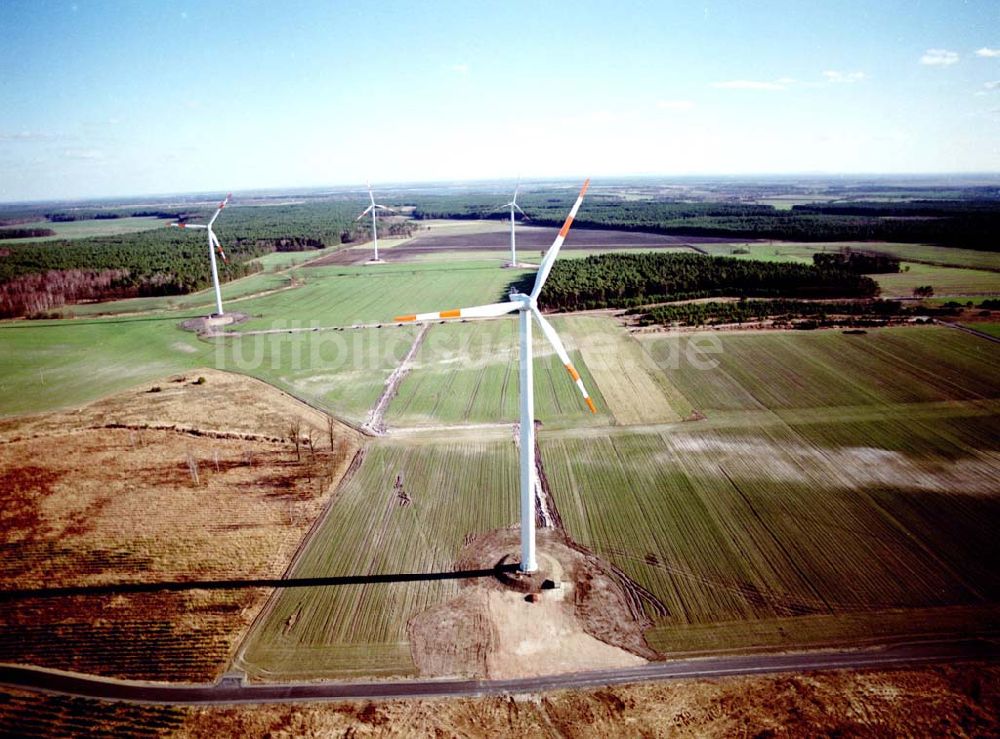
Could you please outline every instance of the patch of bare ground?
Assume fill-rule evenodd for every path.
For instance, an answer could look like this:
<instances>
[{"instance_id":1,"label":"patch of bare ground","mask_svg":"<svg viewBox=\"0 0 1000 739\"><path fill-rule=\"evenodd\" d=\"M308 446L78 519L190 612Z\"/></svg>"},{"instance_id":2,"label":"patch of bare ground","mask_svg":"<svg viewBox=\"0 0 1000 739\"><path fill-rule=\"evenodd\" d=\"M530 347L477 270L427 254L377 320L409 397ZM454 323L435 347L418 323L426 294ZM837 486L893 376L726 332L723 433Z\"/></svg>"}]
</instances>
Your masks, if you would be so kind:
<instances>
[{"instance_id":1,"label":"patch of bare ground","mask_svg":"<svg viewBox=\"0 0 1000 739\"><path fill-rule=\"evenodd\" d=\"M115 676L165 680L207 680L224 670L237 643L269 593L245 581L282 576L307 531L325 507L359 447L358 434L264 384L238 376L209 371L185 378L168 378L154 386L121 394L76 411L4 421L0 452L0 661L27 663ZM175 592L115 592L115 584L191 582L193 587ZM197 589L197 582L228 584L224 590ZM71 595L52 590L73 587Z\"/></svg>"},{"instance_id":2,"label":"patch of bare ground","mask_svg":"<svg viewBox=\"0 0 1000 739\"><path fill-rule=\"evenodd\" d=\"M413 657L422 676L466 675L498 679L577 670L632 666L658 656L645 642L642 632L651 625L643 610L635 608L633 599L620 578L595 556L569 543L561 532L550 528L538 531L539 562L544 578L550 579L557 587L544 588L531 595L505 584L501 578L478 578L463 580L457 597L413 617L407 625ZM519 548L519 531L515 529L501 529L471 539L460 556L456 568L474 570L491 568Z\"/></svg>"},{"instance_id":3,"label":"patch of bare ground","mask_svg":"<svg viewBox=\"0 0 1000 739\"><path fill-rule=\"evenodd\" d=\"M667 682L547 693L540 696L319 703L186 709L187 720L175 735L190 737L245 736L350 736L357 737L434 736L605 737L609 736L786 737L919 737L934 736L973 737L996 736L1000 730L1000 668L994 665L971 664L911 670L839 672ZM0 722L5 709L0 701Z\"/></svg>"},{"instance_id":4,"label":"patch of bare ground","mask_svg":"<svg viewBox=\"0 0 1000 739\"><path fill-rule=\"evenodd\" d=\"M36 435L107 426L117 426L194 429L203 434L243 435L281 440L288 438L290 421L299 420L304 431L312 428L319 432L327 429L327 416L268 384L242 375L205 368L182 375L174 375L106 398L74 410L39 415L0 419L0 442ZM350 430L335 423L335 433L344 436L354 436Z\"/></svg>"}]
</instances>

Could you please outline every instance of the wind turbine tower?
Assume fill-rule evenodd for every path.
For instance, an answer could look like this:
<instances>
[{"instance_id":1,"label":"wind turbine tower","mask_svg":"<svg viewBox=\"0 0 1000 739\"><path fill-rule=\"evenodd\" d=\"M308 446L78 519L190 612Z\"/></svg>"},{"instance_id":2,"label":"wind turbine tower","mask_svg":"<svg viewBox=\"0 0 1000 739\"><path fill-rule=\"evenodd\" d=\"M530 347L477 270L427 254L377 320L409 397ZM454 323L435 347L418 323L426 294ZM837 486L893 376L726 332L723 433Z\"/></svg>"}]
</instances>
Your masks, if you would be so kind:
<instances>
[{"instance_id":1,"label":"wind turbine tower","mask_svg":"<svg viewBox=\"0 0 1000 739\"><path fill-rule=\"evenodd\" d=\"M366 183L370 199L370 205L355 219L358 221L370 212L372 220L372 229L374 252L374 256L370 263L381 263L379 256L378 251L377 223L377 210L382 210L391 211L392 209L376 203L370 183Z\"/></svg>"},{"instance_id":2,"label":"wind turbine tower","mask_svg":"<svg viewBox=\"0 0 1000 739\"><path fill-rule=\"evenodd\" d=\"M168 226L184 229L207 230L207 235L211 269L216 302L216 316L224 316L216 256L216 249L225 264L229 262L213 229L213 225L232 197L230 192L218 206L214 214L207 225L203 224L190 224L183 222L174 222Z\"/></svg>"},{"instance_id":3,"label":"wind turbine tower","mask_svg":"<svg viewBox=\"0 0 1000 739\"><path fill-rule=\"evenodd\" d=\"M429 321L456 318L490 318L517 312L519 317L520 353L520 477L521 559L519 567L522 573L531 573L537 570L535 539L535 447L532 340L532 317L536 321L578 388L591 412L596 414L596 408L556 331L537 308L537 299L546 281L561 247L577 214L589 185L589 179L584 183L576 201L548 252L540 265L532 291L529 295L512 292L508 302L429 313L400 316L393 319L398 322Z\"/></svg>"},{"instance_id":4,"label":"wind turbine tower","mask_svg":"<svg viewBox=\"0 0 1000 739\"><path fill-rule=\"evenodd\" d=\"M510 241L511 251L510 264L505 266L513 267L517 267L515 236L515 220L516 222L515 210L519 212L527 219L526 213L519 206L516 201L519 190L519 182L516 187L511 201L499 207L509 208L510 212Z\"/></svg>"}]
</instances>

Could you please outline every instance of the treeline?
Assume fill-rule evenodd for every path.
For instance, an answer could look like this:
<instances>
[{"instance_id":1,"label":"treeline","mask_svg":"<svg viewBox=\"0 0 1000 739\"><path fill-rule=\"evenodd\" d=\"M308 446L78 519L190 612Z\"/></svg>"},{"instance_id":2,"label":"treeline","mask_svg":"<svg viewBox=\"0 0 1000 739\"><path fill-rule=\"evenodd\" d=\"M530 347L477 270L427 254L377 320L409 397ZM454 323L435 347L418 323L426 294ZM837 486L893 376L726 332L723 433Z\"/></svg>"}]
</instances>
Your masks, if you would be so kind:
<instances>
[{"instance_id":1,"label":"treeline","mask_svg":"<svg viewBox=\"0 0 1000 739\"><path fill-rule=\"evenodd\" d=\"M795 263L768 262L687 254L668 254L655 253L594 255L581 259L557 260L540 299L542 307L551 310L573 310L632 307L645 304L715 296L750 297L845 298L870 298L878 294L878 285L871 278L845 271ZM519 289L527 291L534 276L522 279Z\"/></svg>"},{"instance_id":2,"label":"treeline","mask_svg":"<svg viewBox=\"0 0 1000 739\"><path fill-rule=\"evenodd\" d=\"M65 213L59 212L45 215L48 221L55 222L72 222L84 220L111 220L126 217L126 214L115 212L106 212L100 211L92 213Z\"/></svg>"},{"instance_id":3,"label":"treeline","mask_svg":"<svg viewBox=\"0 0 1000 739\"><path fill-rule=\"evenodd\" d=\"M5 246L0 263L0 315L7 317L36 314L79 301L184 294L209 287L211 276L204 231L183 231L166 227L138 233ZM323 247L366 238L371 224L356 223L354 219L364 206L358 201L260 207L229 207L214 227L230 261L219 265L221 281L230 281L259 271L260 264L252 260L276 250L298 250ZM209 206L197 211L172 214L184 216L192 222L204 222L215 209Z\"/></svg>"},{"instance_id":4,"label":"treeline","mask_svg":"<svg viewBox=\"0 0 1000 739\"><path fill-rule=\"evenodd\" d=\"M824 323L832 319L852 318L869 322L874 321L884 322L889 319L917 315L917 309L905 306L897 301L807 301L778 299L774 300L746 300L722 302L688 303L658 306L648 309L629 311L639 316L637 322L641 325L670 325L707 326L755 322L770 320L779 323L790 323L797 319L812 318ZM919 315L927 315L927 309L920 308Z\"/></svg>"},{"instance_id":5,"label":"treeline","mask_svg":"<svg viewBox=\"0 0 1000 739\"><path fill-rule=\"evenodd\" d=\"M992 251L1000 248L995 235L1000 227L1000 200L923 202L865 203L861 202L844 205L817 204L796 206L789 210L778 210L769 205L734 202L678 202L654 199L633 200L597 195L589 197L576 220L577 227L634 230L676 235L789 240L805 242L842 241L877 241L932 244ZM408 203L414 206L413 217L418 219L439 218L506 218L508 213L495 210L500 200L481 194L415 197ZM560 226L576 194L568 190L561 193L524 193L520 203L535 225Z\"/></svg>"},{"instance_id":6,"label":"treeline","mask_svg":"<svg viewBox=\"0 0 1000 739\"><path fill-rule=\"evenodd\" d=\"M70 303L100 299L116 292L127 292L130 280L129 271L122 269L86 270L52 270L48 272L24 275L0 285L0 318L24 316L39 316Z\"/></svg>"},{"instance_id":7,"label":"treeline","mask_svg":"<svg viewBox=\"0 0 1000 739\"><path fill-rule=\"evenodd\" d=\"M871 251L862 251L846 248L838 252L820 252L813 255L814 264L821 269L840 269L860 274L895 273L900 272L900 260L897 256Z\"/></svg>"},{"instance_id":8,"label":"treeline","mask_svg":"<svg viewBox=\"0 0 1000 739\"><path fill-rule=\"evenodd\" d=\"M0 240L5 239L13 239L36 238L55 236L56 232L54 230L45 228L5 228L0 230Z\"/></svg>"}]
</instances>

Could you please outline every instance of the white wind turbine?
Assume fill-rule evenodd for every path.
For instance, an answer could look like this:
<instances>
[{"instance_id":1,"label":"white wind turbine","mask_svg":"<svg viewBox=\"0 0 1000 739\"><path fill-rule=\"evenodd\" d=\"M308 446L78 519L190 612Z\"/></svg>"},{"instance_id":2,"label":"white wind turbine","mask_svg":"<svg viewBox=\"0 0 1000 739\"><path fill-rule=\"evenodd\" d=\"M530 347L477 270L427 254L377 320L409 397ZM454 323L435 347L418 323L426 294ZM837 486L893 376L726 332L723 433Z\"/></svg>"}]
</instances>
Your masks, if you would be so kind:
<instances>
[{"instance_id":1,"label":"white wind turbine","mask_svg":"<svg viewBox=\"0 0 1000 739\"><path fill-rule=\"evenodd\" d=\"M540 265L532 291L529 295L512 292L508 302L438 312L399 316L395 320L400 322L425 321L453 318L484 318L500 316L517 311L519 315L520 335L520 424L521 572L531 573L537 570L535 547L535 446L531 317L534 317L580 391L591 412L596 414L596 408L555 330L538 310L537 299L545 283L562 244L580 207L589 184L589 179L584 183L577 199L552 245Z\"/></svg>"},{"instance_id":2,"label":"white wind turbine","mask_svg":"<svg viewBox=\"0 0 1000 739\"><path fill-rule=\"evenodd\" d=\"M374 251L374 257L372 261L376 263L381 261L378 254L377 221L377 210L382 210L391 211L392 209L376 203L370 183L366 183L370 199L370 205L355 219L358 221L370 212L372 219L372 228Z\"/></svg>"},{"instance_id":3,"label":"white wind turbine","mask_svg":"<svg viewBox=\"0 0 1000 739\"><path fill-rule=\"evenodd\" d=\"M220 316L224 315L215 252L217 250L223 261L228 264L226 256L212 228L214 223L231 198L231 192L220 204L208 224L190 224L182 222L174 222L168 226L184 229L202 229L207 231L211 269L216 300L217 311L216 315Z\"/></svg>"},{"instance_id":4,"label":"white wind turbine","mask_svg":"<svg viewBox=\"0 0 1000 739\"><path fill-rule=\"evenodd\" d=\"M498 207L497 210L501 208L509 208L510 212L510 238L511 254L509 267L517 267L515 239L515 209L527 219L527 215L516 202L516 200L519 190L519 181L511 201Z\"/></svg>"}]
</instances>

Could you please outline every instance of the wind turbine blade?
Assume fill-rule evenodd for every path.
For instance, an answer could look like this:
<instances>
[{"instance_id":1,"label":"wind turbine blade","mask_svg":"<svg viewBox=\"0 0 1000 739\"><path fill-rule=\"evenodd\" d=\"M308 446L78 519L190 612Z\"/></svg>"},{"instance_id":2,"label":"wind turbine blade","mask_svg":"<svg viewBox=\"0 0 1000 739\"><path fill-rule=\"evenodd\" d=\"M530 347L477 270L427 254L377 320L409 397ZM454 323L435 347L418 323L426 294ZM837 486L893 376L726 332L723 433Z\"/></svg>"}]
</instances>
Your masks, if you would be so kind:
<instances>
[{"instance_id":1,"label":"wind turbine blade","mask_svg":"<svg viewBox=\"0 0 1000 739\"><path fill-rule=\"evenodd\" d=\"M209 222L209 226L213 225L215 221L226 206L229 202L231 198L231 193L226 195L224 200L219 204L215 213Z\"/></svg>"},{"instance_id":2,"label":"wind turbine blade","mask_svg":"<svg viewBox=\"0 0 1000 739\"><path fill-rule=\"evenodd\" d=\"M386 210L392 212L396 212L396 209L386 206L378 204L375 204L374 207L378 209Z\"/></svg>"},{"instance_id":3,"label":"wind turbine blade","mask_svg":"<svg viewBox=\"0 0 1000 739\"><path fill-rule=\"evenodd\" d=\"M597 413L596 408L584 385L578 372L573 365L565 348L555 330L533 305L531 311L549 342L553 347L569 374L581 393L585 402L592 413Z\"/></svg>"},{"instance_id":4,"label":"wind turbine blade","mask_svg":"<svg viewBox=\"0 0 1000 739\"><path fill-rule=\"evenodd\" d=\"M526 218L528 218L527 214L526 214L520 206L515 203L512 203L513 207L519 212Z\"/></svg>"},{"instance_id":5,"label":"wind turbine blade","mask_svg":"<svg viewBox=\"0 0 1000 739\"><path fill-rule=\"evenodd\" d=\"M375 202L372 187L370 181L366 180L366 185L370 198L371 205L375 207Z\"/></svg>"},{"instance_id":6,"label":"wind turbine blade","mask_svg":"<svg viewBox=\"0 0 1000 739\"><path fill-rule=\"evenodd\" d=\"M225 253L222 248L220 243L213 230L209 230L210 239L211 239L214 246L221 257L224 263L228 264L228 259Z\"/></svg>"},{"instance_id":7,"label":"wind turbine blade","mask_svg":"<svg viewBox=\"0 0 1000 739\"><path fill-rule=\"evenodd\" d=\"M357 221L364 217L365 216L373 209L374 205L374 204L364 210L355 220Z\"/></svg>"},{"instance_id":8,"label":"wind turbine blade","mask_svg":"<svg viewBox=\"0 0 1000 739\"><path fill-rule=\"evenodd\" d=\"M182 229L207 229L209 226L202 224L189 224L178 222L167 224L171 227L176 227Z\"/></svg>"},{"instance_id":9,"label":"wind turbine blade","mask_svg":"<svg viewBox=\"0 0 1000 739\"><path fill-rule=\"evenodd\" d=\"M541 263L531 295L532 300L537 299L546 280L561 247L580 208L589 185L589 177L584 183L578 197L557 236Z\"/></svg>"},{"instance_id":10,"label":"wind turbine blade","mask_svg":"<svg viewBox=\"0 0 1000 739\"><path fill-rule=\"evenodd\" d=\"M514 311L521 307L515 300L501 303L436 312L398 316L392 319L396 322L415 322L455 318L481 318L501 316Z\"/></svg>"}]
</instances>

